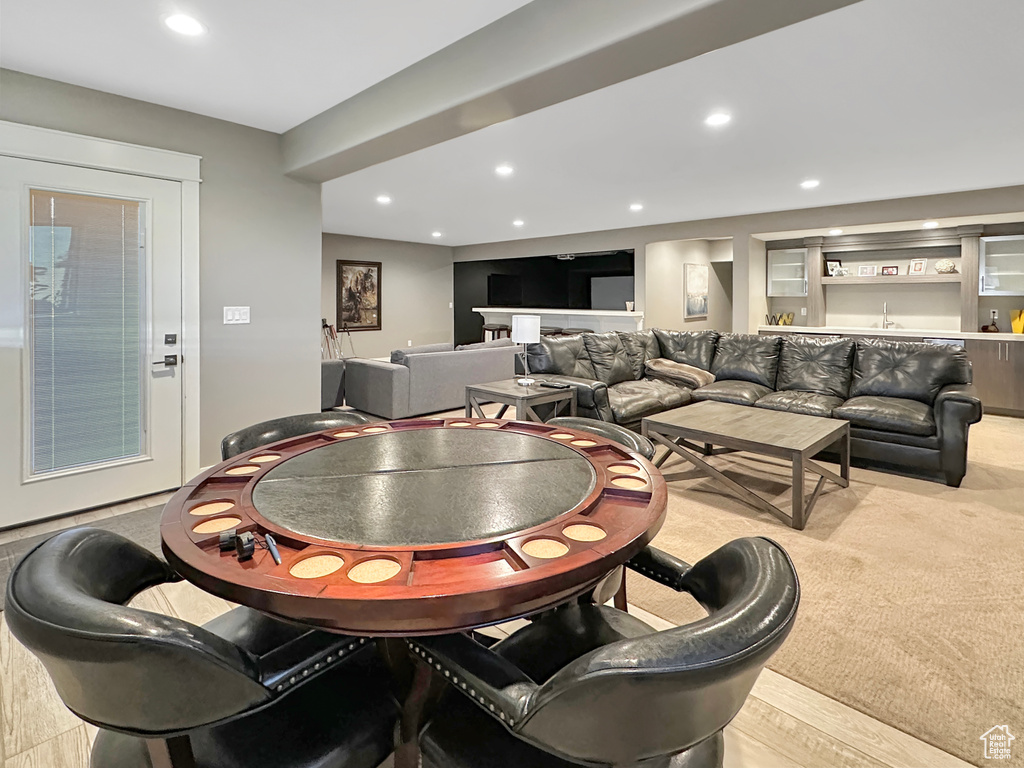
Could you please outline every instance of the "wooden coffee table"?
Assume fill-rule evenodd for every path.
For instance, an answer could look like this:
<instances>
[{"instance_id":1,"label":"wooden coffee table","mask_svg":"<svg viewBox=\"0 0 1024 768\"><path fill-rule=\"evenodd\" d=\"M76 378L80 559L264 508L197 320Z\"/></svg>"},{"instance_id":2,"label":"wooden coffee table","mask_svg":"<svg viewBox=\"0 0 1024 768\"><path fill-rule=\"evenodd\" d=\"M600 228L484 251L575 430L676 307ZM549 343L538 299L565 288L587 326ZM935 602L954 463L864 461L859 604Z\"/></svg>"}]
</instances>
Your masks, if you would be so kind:
<instances>
[{"instance_id":1,"label":"wooden coffee table","mask_svg":"<svg viewBox=\"0 0 1024 768\"><path fill-rule=\"evenodd\" d=\"M849 485L850 431L846 421L711 401L703 401L643 419L641 433L669 450L655 465L660 466L673 452L754 506L770 513L797 529L803 530L826 478L845 488ZM713 467L703 457L738 451L783 458L792 461L792 508L789 514ZM836 474L811 460L817 453L834 444L840 456L840 473ZM806 503L804 493L804 471L818 475L817 483Z\"/></svg>"},{"instance_id":2,"label":"wooden coffee table","mask_svg":"<svg viewBox=\"0 0 1024 768\"><path fill-rule=\"evenodd\" d=\"M572 387L556 388L540 386L540 382L529 386L520 386L515 379L466 385L466 416L485 418L481 405L487 402L496 402L504 404L498 413L496 418L502 418L510 406L516 406L516 419L523 421L533 421L542 423L545 421L532 409L537 405L549 403L555 404L551 417L557 416L564 406L568 406L570 416L575 416L577 412L576 390Z\"/></svg>"}]
</instances>

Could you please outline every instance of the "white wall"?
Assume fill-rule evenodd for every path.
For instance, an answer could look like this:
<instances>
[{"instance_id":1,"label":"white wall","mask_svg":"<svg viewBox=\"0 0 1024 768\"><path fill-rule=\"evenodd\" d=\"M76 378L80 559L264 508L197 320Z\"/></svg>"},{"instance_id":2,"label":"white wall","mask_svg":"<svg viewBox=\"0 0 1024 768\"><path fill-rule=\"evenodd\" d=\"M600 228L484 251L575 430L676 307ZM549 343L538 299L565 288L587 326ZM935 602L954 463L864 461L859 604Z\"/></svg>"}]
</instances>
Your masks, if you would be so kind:
<instances>
[{"instance_id":1,"label":"white wall","mask_svg":"<svg viewBox=\"0 0 1024 768\"><path fill-rule=\"evenodd\" d=\"M960 331L960 284L900 284L898 293L884 286L862 285L831 285L826 287L826 326L870 328L881 328L883 303L888 303L888 318L895 323L894 328L940 330L954 333Z\"/></svg>"},{"instance_id":2,"label":"white wall","mask_svg":"<svg viewBox=\"0 0 1024 768\"><path fill-rule=\"evenodd\" d=\"M652 243L646 246L645 254L647 282L646 294L647 300L644 323L645 327L684 330L712 329L724 332L732 331L732 263L725 261L712 262L712 242L700 239ZM709 294L707 318L689 319L684 318L683 295L683 266L687 263L703 264L709 266ZM721 254L723 247L717 246L716 252Z\"/></svg>"},{"instance_id":3,"label":"white wall","mask_svg":"<svg viewBox=\"0 0 1024 768\"><path fill-rule=\"evenodd\" d=\"M283 175L279 135L198 115L7 70L0 70L0 119L91 136L202 155L200 198L201 423L200 462L209 465L219 460L219 443L224 434L271 417L319 410L319 290L321 263L320 184L298 182ZM222 306L251 306L250 325L222 325Z\"/></svg>"},{"instance_id":4,"label":"white wall","mask_svg":"<svg viewBox=\"0 0 1024 768\"><path fill-rule=\"evenodd\" d=\"M381 331L355 331L341 340L345 356L374 357L388 357L393 349L414 345L448 342L453 340L453 261L450 247L375 239L325 233L322 237L321 314L331 324L336 324L337 259L381 262Z\"/></svg>"}]
</instances>

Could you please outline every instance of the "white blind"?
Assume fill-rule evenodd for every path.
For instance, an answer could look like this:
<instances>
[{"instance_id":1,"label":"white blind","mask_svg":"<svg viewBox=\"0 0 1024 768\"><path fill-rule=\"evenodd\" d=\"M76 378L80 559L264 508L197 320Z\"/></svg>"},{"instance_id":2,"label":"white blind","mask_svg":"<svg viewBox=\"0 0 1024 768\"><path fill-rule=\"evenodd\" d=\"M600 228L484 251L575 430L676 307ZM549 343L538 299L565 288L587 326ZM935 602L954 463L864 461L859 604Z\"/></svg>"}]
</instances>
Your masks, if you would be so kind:
<instances>
[{"instance_id":1,"label":"white blind","mask_svg":"<svg viewBox=\"0 0 1024 768\"><path fill-rule=\"evenodd\" d=\"M141 288L144 284L144 203L78 194L30 190L29 348L30 352L31 472L37 474L138 456L143 449L144 318Z\"/></svg>"}]
</instances>

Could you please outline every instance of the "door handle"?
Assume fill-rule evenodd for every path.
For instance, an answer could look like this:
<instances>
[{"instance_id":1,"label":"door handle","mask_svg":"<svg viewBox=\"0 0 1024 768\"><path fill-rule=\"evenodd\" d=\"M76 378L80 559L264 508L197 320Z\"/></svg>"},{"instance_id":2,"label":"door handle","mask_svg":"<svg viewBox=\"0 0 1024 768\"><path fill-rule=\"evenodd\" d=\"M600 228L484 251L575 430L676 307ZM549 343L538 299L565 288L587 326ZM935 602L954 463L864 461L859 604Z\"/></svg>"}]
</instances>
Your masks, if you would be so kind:
<instances>
[{"instance_id":1,"label":"door handle","mask_svg":"<svg viewBox=\"0 0 1024 768\"><path fill-rule=\"evenodd\" d=\"M154 366L162 365L170 367L177 366L178 364L178 355L165 355L163 359L153 362Z\"/></svg>"}]
</instances>

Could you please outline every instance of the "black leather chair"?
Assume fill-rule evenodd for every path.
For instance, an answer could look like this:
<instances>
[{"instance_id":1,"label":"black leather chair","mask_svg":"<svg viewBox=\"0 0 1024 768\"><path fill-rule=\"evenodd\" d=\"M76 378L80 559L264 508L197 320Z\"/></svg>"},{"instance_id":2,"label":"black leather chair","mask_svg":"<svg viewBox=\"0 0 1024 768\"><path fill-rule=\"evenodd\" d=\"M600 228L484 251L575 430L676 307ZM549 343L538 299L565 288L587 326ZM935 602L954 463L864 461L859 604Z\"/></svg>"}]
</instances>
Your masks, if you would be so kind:
<instances>
[{"instance_id":1,"label":"black leather chair","mask_svg":"<svg viewBox=\"0 0 1024 768\"><path fill-rule=\"evenodd\" d=\"M692 768L723 765L723 729L740 710L763 666L790 633L799 603L799 584L792 563L782 547L764 538L745 538L727 544L692 566L650 547L629 563L631 568L678 591L691 593L709 612L708 618L658 633L636 618L606 606L574 604L546 615L488 649L461 635L417 639L409 644L421 663L428 663L451 687L421 739L425 768L568 768L575 765L659 768Z\"/></svg>"},{"instance_id":2,"label":"black leather chair","mask_svg":"<svg viewBox=\"0 0 1024 768\"><path fill-rule=\"evenodd\" d=\"M371 419L359 413L344 411L330 411L321 413L302 414L269 420L243 428L224 437L221 443L221 455L224 460L253 449L279 440L329 429L362 425L372 423Z\"/></svg>"},{"instance_id":3,"label":"black leather chair","mask_svg":"<svg viewBox=\"0 0 1024 768\"><path fill-rule=\"evenodd\" d=\"M586 431L622 445L652 461L655 451L655 446L648 438L616 424L583 417L557 417L546 421L548 425Z\"/></svg>"},{"instance_id":4,"label":"black leather chair","mask_svg":"<svg viewBox=\"0 0 1024 768\"><path fill-rule=\"evenodd\" d=\"M90 761L93 768L149 768L166 765L213 768L375 768L391 752L397 708L390 694L390 676L371 641L312 631L271 619L245 608L236 609L200 627L181 620L124 606L139 591L176 578L164 562L129 540L108 531L82 528L57 534L28 553L13 570L7 586L6 619L13 635L42 660L62 700L76 715L100 728Z\"/></svg>"}]
</instances>

